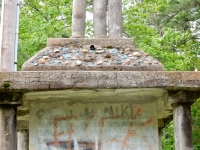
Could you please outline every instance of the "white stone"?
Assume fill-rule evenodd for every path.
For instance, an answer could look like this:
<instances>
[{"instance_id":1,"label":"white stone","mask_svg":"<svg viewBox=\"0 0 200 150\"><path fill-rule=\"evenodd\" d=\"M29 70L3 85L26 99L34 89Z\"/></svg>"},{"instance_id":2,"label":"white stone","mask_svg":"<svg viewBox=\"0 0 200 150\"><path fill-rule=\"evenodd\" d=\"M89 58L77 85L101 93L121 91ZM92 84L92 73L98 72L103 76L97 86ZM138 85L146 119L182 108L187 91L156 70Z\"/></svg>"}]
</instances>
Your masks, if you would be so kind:
<instances>
[{"instance_id":1,"label":"white stone","mask_svg":"<svg viewBox=\"0 0 200 150\"><path fill-rule=\"evenodd\" d=\"M67 65L69 64L69 61L65 61L64 64Z\"/></svg>"},{"instance_id":2,"label":"white stone","mask_svg":"<svg viewBox=\"0 0 200 150\"><path fill-rule=\"evenodd\" d=\"M88 50L87 49L83 49L82 52L83 53L88 53Z\"/></svg>"},{"instance_id":3,"label":"white stone","mask_svg":"<svg viewBox=\"0 0 200 150\"><path fill-rule=\"evenodd\" d=\"M138 52L134 52L133 55L133 56L140 57L142 55Z\"/></svg>"},{"instance_id":4,"label":"white stone","mask_svg":"<svg viewBox=\"0 0 200 150\"><path fill-rule=\"evenodd\" d=\"M55 53L59 53L61 51L59 49L55 49L54 52Z\"/></svg>"},{"instance_id":5,"label":"white stone","mask_svg":"<svg viewBox=\"0 0 200 150\"><path fill-rule=\"evenodd\" d=\"M77 59L76 64L78 66L82 65L82 63L79 59L78 61Z\"/></svg>"},{"instance_id":6,"label":"white stone","mask_svg":"<svg viewBox=\"0 0 200 150\"><path fill-rule=\"evenodd\" d=\"M97 62L97 65L102 65L103 61L101 60Z\"/></svg>"},{"instance_id":7,"label":"white stone","mask_svg":"<svg viewBox=\"0 0 200 150\"><path fill-rule=\"evenodd\" d=\"M49 56L43 56L43 59L47 60L48 58L49 60Z\"/></svg>"},{"instance_id":8,"label":"white stone","mask_svg":"<svg viewBox=\"0 0 200 150\"><path fill-rule=\"evenodd\" d=\"M97 54L100 54L106 51L102 50L98 50L94 52Z\"/></svg>"}]
</instances>

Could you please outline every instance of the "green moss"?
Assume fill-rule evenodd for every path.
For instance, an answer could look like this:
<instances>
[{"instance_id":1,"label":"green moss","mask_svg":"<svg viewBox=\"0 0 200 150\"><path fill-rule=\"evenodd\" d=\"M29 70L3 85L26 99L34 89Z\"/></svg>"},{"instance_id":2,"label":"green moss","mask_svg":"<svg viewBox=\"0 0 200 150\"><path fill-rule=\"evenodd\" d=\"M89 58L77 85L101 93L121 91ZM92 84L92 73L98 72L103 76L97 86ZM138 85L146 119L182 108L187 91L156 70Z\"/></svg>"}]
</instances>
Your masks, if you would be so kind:
<instances>
[{"instance_id":1,"label":"green moss","mask_svg":"<svg viewBox=\"0 0 200 150\"><path fill-rule=\"evenodd\" d=\"M112 46L107 46L108 50L109 49L115 48Z\"/></svg>"},{"instance_id":2,"label":"green moss","mask_svg":"<svg viewBox=\"0 0 200 150\"><path fill-rule=\"evenodd\" d=\"M2 83L1 87L6 88L10 87L10 83L9 82L5 82L3 83Z\"/></svg>"}]
</instances>

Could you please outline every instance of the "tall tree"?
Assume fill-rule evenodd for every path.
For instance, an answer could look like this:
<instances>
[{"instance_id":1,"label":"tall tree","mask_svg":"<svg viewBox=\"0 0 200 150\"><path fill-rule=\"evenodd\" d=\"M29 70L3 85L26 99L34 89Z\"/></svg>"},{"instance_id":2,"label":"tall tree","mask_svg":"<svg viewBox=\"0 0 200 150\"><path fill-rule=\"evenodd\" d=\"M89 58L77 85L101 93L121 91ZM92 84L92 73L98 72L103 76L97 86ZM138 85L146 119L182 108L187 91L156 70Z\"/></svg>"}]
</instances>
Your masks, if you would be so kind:
<instances>
[{"instance_id":1,"label":"tall tree","mask_svg":"<svg viewBox=\"0 0 200 150\"><path fill-rule=\"evenodd\" d=\"M199 18L197 14L193 22L188 22L189 19L184 19L187 15L187 18L194 18L192 12L189 16L188 11L189 7L186 11L184 5L189 3L184 0L185 3L182 2L175 7L174 2L167 0L144 0L142 1L132 1L129 5L124 8L124 35L130 37L134 37L136 43L140 48L149 53L153 56L159 59L164 65L166 70L189 70L193 71L196 68L200 69L200 64L199 60L198 55L200 51L199 48L200 44L198 40L199 36L196 31L193 26L198 24ZM197 3L195 5L191 5L190 9L195 11ZM177 26L175 22L179 22ZM128 3L128 1L124 0L124 1Z\"/></svg>"},{"instance_id":2,"label":"tall tree","mask_svg":"<svg viewBox=\"0 0 200 150\"><path fill-rule=\"evenodd\" d=\"M50 0L52 1L46 0L24 0L20 7L20 22L19 45L19 51L18 60L19 68L20 68L24 61L46 46L46 39L52 37L52 38L56 37L58 38L61 37L69 37L71 34L71 23L72 5L72 1L70 0Z\"/></svg>"}]
</instances>

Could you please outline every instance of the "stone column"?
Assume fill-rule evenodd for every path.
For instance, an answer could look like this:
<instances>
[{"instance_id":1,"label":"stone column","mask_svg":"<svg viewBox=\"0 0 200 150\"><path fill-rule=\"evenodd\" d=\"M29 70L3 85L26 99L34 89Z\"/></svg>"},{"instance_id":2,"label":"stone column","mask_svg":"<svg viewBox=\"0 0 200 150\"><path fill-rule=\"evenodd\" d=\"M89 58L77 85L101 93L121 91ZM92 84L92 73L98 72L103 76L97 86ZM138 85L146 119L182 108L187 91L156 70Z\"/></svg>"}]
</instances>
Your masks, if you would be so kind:
<instances>
[{"instance_id":1,"label":"stone column","mask_svg":"<svg viewBox=\"0 0 200 150\"><path fill-rule=\"evenodd\" d=\"M17 120L16 116L17 112L17 105L18 107L21 103L23 97L23 93L2 92L1 92L0 93L0 149L5 150L17 150L17 132L16 128ZM5 88L5 91L8 87L9 83L5 83L1 85Z\"/></svg>"},{"instance_id":2,"label":"stone column","mask_svg":"<svg viewBox=\"0 0 200 150\"><path fill-rule=\"evenodd\" d=\"M109 38L122 38L122 0L108 0L108 28Z\"/></svg>"},{"instance_id":3,"label":"stone column","mask_svg":"<svg viewBox=\"0 0 200 150\"><path fill-rule=\"evenodd\" d=\"M75 38L83 38L85 35L85 27L86 11L86 0L73 0L73 5L72 20L72 37Z\"/></svg>"},{"instance_id":4,"label":"stone column","mask_svg":"<svg viewBox=\"0 0 200 150\"><path fill-rule=\"evenodd\" d=\"M15 49L15 42L17 42L16 35L17 26L18 10L18 1L16 0L2 0L2 5L1 22L0 49L1 47L0 54L0 71L7 71L5 72L15 71Z\"/></svg>"},{"instance_id":5,"label":"stone column","mask_svg":"<svg viewBox=\"0 0 200 150\"><path fill-rule=\"evenodd\" d=\"M177 103L179 104L174 104L173 109L173 115L174 125L175 143L175 149L178 150L193 150L192 135L191 118L191 116L190 103Z\"/></svg>"},{"instance_id":6,"label":"stone column","mask_svg":"<svg viewBox=\"0 0 200 150\"><path fill-rule=\"evenodd\" d=\"M107 4L106 0L93 0L93 16L94 32L94 38L103 38L107 37L107 30L106 32L107 24L106 16L107 14Z\"/></svg>"},{"instance_id":7,"label":"stone column","mask_svg":"<svg viewBox=\"0 0 200 150\"><path fill-rule=\"evenodd\" d=\"M17 150L17 140L16 123L17 123L16 116L16 112L17 108L15 106L9 105L0 105L0 146L2 150Z\"/></svg>"},{"instance_id":8,"label":"stone column","mask_svg":"<svg viewBox=\"0 0 200 150\"><path fill-rule=\"evenodd\" d=\"M24 129L25 130L20 130L17 132L18 138L17 146L17 150L28 150L29 147L28 140L29 139L28 130Z\"/></svg>"}]
</instances>

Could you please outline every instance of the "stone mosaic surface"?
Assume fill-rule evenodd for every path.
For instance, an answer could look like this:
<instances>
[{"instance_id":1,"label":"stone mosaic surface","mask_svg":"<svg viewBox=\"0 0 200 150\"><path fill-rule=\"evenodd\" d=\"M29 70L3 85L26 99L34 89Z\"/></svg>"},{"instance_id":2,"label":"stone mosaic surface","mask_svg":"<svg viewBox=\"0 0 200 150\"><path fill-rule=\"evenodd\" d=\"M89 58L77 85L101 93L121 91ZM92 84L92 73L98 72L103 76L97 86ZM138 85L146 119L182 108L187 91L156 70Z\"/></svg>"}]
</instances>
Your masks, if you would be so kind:
<instances>
[{"instance_id":1,"label":"stone mosaic surface","mask_svg":"<svg viewBox=\"0 0 200 150\"><path fill-rule=\"evenodd\" d=\"M159 61L154 59L146 53L138 49L133 46L122 46L118 47L110 46L90 45L80 46L74 46L72 43L71 45L60 47L61 46L55 47L47 47L34 56L30 59L22 66L22 70L26 71L45 70L78 70L99 71L103 70L114 71L146 71L144 70L153 71L163 71L163 66Z\"/></svg>"}]
</instances>

